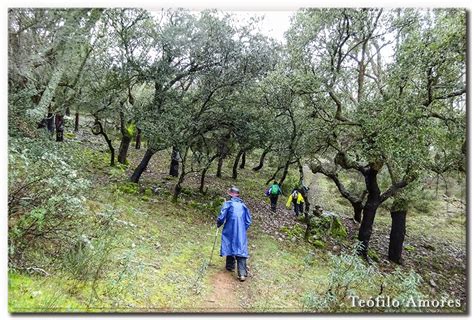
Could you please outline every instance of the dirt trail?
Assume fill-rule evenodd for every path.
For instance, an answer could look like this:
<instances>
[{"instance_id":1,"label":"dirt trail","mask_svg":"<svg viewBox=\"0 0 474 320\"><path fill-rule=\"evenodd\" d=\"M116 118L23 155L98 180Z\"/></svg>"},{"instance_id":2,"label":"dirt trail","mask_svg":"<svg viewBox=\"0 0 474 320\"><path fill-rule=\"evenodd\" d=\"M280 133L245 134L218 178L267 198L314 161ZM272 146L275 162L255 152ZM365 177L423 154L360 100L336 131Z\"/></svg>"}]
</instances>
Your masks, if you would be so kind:
<instances>
[{"instance_id":1,"label":"dirt trail","mask_svg":"<svg viewBox=\"0 0 474 320\"><path fill-rule=\"evenodd\" d=\"M212 277L212 291L208 298L205 299L205 303L203 307L208 312L242 312L243 310L239 303L239 297L237 296L238 282L234 273L226 271L222 266L222 269L219 268L216 273Z\"/></svg>"},{"instance_id":2,"label":"dirt trail","mask_svg":"<svg viewBox=\"0 0 474 320\"><path fill-rule=\"evenodd\" d=\"M238 293L247 283L240 283L236 278L235 273L226 271L223 266L213 266L208 272L213 272L211 286L212 286L211 293L204 300L203 311L220 313L221 312L244 312L245 310L240 304L240 300ZM247 204L252 213L255 224L253 227L278 237L286 237L278 231L283 226L293 226L297 222L294 217L292 210L285 209L286 197L282 197L279 202L278 207L278 214L270 213L268 201L265 202L248 199ZM310 188L309 194L312 205L314 200L317 199L319 195L316 176L305 165L304 169L307 183Z\"/></svg>"}]
</instances>

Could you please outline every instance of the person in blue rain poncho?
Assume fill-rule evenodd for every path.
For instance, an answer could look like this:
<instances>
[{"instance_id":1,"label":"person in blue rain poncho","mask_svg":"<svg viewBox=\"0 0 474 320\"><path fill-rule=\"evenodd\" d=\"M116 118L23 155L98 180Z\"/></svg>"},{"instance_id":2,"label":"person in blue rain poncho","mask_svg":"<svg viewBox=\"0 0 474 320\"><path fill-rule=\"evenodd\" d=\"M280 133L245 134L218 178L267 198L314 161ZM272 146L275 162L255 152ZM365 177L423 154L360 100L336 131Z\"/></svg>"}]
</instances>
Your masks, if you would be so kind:
<instances>
[{"instance_id":1,"label":"person in blue rain poncho","mask_svg":"<svg viewBox=\"0 0 474 320\"><path fill-rule=\"evenodd\" d=\"M235 267L235 262L237 259L238 279L241 281L245 281L247 274L247 270L246 261L249 255L248 252L248 248L247 231L251 223L251 216L249 210L240 198L240 192L238 188L234 187L229 189L228 193L231 199L225 202L217 219L217 226L218 228L223 224L222 238L220 254L222 256L226 256L226 269L229 271L234 271Z\"/></svg>"}]
</instances>

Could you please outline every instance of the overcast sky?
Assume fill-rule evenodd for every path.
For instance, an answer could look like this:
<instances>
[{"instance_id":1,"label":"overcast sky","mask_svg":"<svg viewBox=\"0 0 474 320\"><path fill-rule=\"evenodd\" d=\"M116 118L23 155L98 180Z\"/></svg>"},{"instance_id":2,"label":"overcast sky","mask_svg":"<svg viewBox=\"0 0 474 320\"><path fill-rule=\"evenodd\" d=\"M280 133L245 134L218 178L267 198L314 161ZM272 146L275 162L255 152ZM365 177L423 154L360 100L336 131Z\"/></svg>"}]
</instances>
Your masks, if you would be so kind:
<instances>
[{"instance_id":1,"label":"overcast sky","mask_svg":"<svg viewBox=\"0 0 474 320\"><path fill-rule=\"evenodd\" d=\"M262 33L270 36L280 41L284 41L284 34L288 29L290 25L290 20L291 16L296 12L294 11L235 11L231 13L233 13L237 16L247 17L256 16L264 16L264 19L260 23Z\"/></svg>"}]
</instances>

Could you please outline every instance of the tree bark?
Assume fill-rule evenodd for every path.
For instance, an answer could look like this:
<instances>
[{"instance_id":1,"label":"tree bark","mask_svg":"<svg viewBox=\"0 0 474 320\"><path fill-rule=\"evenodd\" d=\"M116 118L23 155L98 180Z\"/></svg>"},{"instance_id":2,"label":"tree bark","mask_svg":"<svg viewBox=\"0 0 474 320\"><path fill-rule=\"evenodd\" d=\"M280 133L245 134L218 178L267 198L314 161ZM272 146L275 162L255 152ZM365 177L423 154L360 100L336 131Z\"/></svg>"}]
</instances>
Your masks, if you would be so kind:
<instances>
[{"instance_id":1,"label":"tree bark","mask_svg":"<svg viewBox=\"0 0 474 320\"><path fill-rule=\"evenodd\" d=\"M101 122L96 118L95 123L95 127L99 130L95 132L93 127L92 132L95 135L102 135L106 141L107 144L109 148L111 155L110 166L114 166L115 164L115 150L112 144L112 142L109 138L105 131L103 126Z\"/></svg>"},{"instance_id":2,"label":"tree bark","mask_svg":"<svg viewBox=\"0 0 474 320\"><path fill-rule=\"evenodd\" d=\"M222 156L220 156L218 160L218 162L216 176L217 177L221 178L222 176L222 169L224 157Z\"/></svg>"},{"instance_id":3,"label":"tree bark","mask_svg":"<svg viewBox=\"0 0 474 320\"><path fill-rule=\"evenodd\" d=\"M358 235L358 239L361 243L361 247L358 254L362 255L365 259L368 259L368 248L370 239L372 234L373 228L374 219L378 208L381 203L380 189L378 185L377 178L378 171L374 169L369 167L364 173L365 181L368 193L367 200L363 208L363 215Z\"/></svg>"},{"instance_id":4,"label":"tree bark","mask_svg":"<svg viewBox=\"0 0 474 320\"><path fill-rule=\"evenodd\" d=\"M407 208L396 208L392 206L391 213L392 224L391 226L390 239L388 253L388 259L398 264L402 264L401 258L403 249L403 245L406 231L406 222Z\"/></svg>"},{"instance_id":5,"label":"tree bark","mask_svg":"<svg viewBox=\"0 0 474 320\"><path fill-rule=\"evenodd\" d=\"M52 134L54 131L54 121L55 123L54 115L50 110L47 115L47 127L48 131Z\"/></svg>"},{"instance_id":6,"label":"tree bark","mask_svg":"<svg viewBox=\"0 0 474 320\"><path fill-rule=\"evenodd\" d=\"M181 160L181 172L179 175L179 177L174 189L173 200L173 202L177 202L180 192L181 194L182 188L181 186L184 181L186 173L185 168L188 149L186 149Z\"/></svg>"},{"instance_id":7,"label":"tree bark","mask_svg":"<svg viewBox=\"0 0 474 320\"><path fill-rule=\"evenodd\" d=\"M140 163L134 171L130 179L131 182L138 183L139 180L142 174L145 170L150 160L155 153L157 151L151 150L153 149L148 148L145 153L145 154Z\"/></svg>"},{"instance_id":8,"label":"tree bark","mask_svg":"<svg viewBox=\"0 0 474 320\"><path fill-rule=\"evenodd\" d=\"M270 152L270 147L267 147L262 153L260 157L259 164L255 167L251 169L254 171L258 171L263 168L265 158L268 153Z\"/></svg>"},{"instance_id":9,"label":"tree bark","mask_svg":"<svg viewBox=\"0 0 474 320\"><path fill-rule=\"evenodd\" d=\"M80 115L78 111L76 111L75 116L75 126L74 131L77 132L79 131L79 125Z\"/></svg>"},{"instance_id":10,"label":"tree bark","mask_svg":"<svg viewBox=\"0 0 474 320\"><path fill-rule=\"evenodd\" d=\"M135 149L140 149L141 147L141 129L137 127L137 133L136 138Z\"/></svg>"},{"instance_id":11,"label":"tree bark","mask_svg":"<svg viewBox=\"0 0 474 320\"><path fill-rule=\"evenodd\" d=\"M119 149L118 162L122 164L126 164L126 160L129 147L132 138L128 132L125 123L125 118L124 114L121 110L120 113L120 129L122 137L121 139L121 143Z\"/></svg>"},{"instance_id":12,"label":"tree bark","mask_svg":"<svg viewBox=\"0 0 474 320\"><path fill-rule=\"evenodd\" d=\"M207 166L206 168L204 168L201 172L200 185L199 189L200 193L204 194L204 190L205 178L208 168Z\"/></svg>"},{"instance_id":13,"label":"tree bark","mask_svg":"<svg viewBox=\"0 0 474 320\"><path fill-rule=\"evenodd\" d=\"M243 152L241 158L241 163L239 168L241 169L245 169L246 159L246 152Z\"/></svg>"},{"instance_id":14,"label":"tree bark","mask_svg":"<svg viewBox=\"0 0 474 320\"><path fill-rule=\"evenodd\" d=\"M218 144L219 156L217 169L216 176L217 177L221 178L222 176L222 169L224 160L227 156L229 152L229 148L227 144L230 138L230 132L223 136L222 138L219 142Z\"/></svg>"},{"instance_id":15,"label":"tree bark","mask_svg":"<svg viewBox=\"0 0 474 320\"><path fill-rule=\"evenodd\" d=\"M266 185L268 185L271 181L275 180L277 175L282 168L283 170L283 166L279 166L281 167L278 167L272 176L267 180Z\"/></svg>"},{"instance_id":16,"label":"tree bark","mask_svg":"<svg viewBox=\"0 0 474 320\"><path fill-rule=\"evenodd\" d=\"M170 175L174 177L178 177L179 175L179 166L180 162L179 161L180 159L179 150L175 147L173 145L171 159L169 170L169 175Z\"/></svg>"},{"instance_id":17,"label":"tree bark","mask_svg":"<svg viewBox=\"0 0 474 320\"><path fill-rule=\"evenodd\" d=\"M354 216L354 220L360 223L362 219L362 215L363 207L362 201L358 201L356 202L351 202L352 208L353 206Z\"/></svg>"},{"instance_id":18,"label":"tree bark","mask_svg":"<svg viewBox=\"0 0 474 320\"><path fill-rule=\"evenodd\" d=\"M64 116L58 113L57 113L55 117L55 121L56 137L56 141L59 142L63 142L64 140L64 135L63 137L64 129Z\"/></svg>"},{"instance_id":19,"label":"tree bark","mask_svg":"<svg viewBox=\"0 0 474 320\"><path fill-rule=\"evenodd\" d=\"M313 162L310 166L311 171L315 174L320 173L331 179L336 185L341 195L350 202L354 210L354 220L360 223L362 218L363 202L367 193L366 189L360 196L356 196L356 195L348 191L339 178L337 172L325 167L319 163Z\"/></svg>"},{"instance_id":20,"label":"tree bark","mask_svg":"<svg viewBox=\"0 0 474 320\"><path fill-rule=\"evenodd\" d=\"M205 178L206 174L212 163L218 156L219 155L216 155L211 158L206 166L201 172L200 187L199 189L200 193L204 194L205 192L204 193Z\"/></svg>"},{"instance_id":21,"label":"tree bark","mask_svg":"<svg viewBox=\"0 0 474 320\"><path fill-rule=\"evenodd\" d=\"M280 179L279 184L282 185L285 180L288 173L289 167L291 163L291 158L287 160L283 169L283 173Z\"/></svg>"},{"instance_id":22,"label":"tree bark","mask_svg":"<svg viewBox=\"0 0 474 320\"><path fill-rule=\"evenodd\" d=\"M179 176L178 181L175 186L174 189L173 198L173 202L177 202L180 192L181 194L182 189L181 185L184 180L185 175L184 171L181 171L181 173Z\"/></svg>"},{"instance_id":23,"label":"tree bark","mask_svg":"<svg viewBox=\"0 0 474 320\"><path fill-rule=\"evenodd\" d=\"M130 143L131 143L131 137L128 135L122 135L121 143L119 148L118 161L118 162L122 164L126 164L127 159L127 155Z\"/></svg>"},{"instance_id":24,"label":"tree bark","mask_svg":"<svg viewBox=\"0 0 474 320\"><path fill-rule=\"evenodd\" d=\"M232 177L233 179L237 179L238 173L238 167L239 161L241 157L244 152L243 150L239 150L239 152L238 152L233 165Z\"/></svg>"}]
</instances>

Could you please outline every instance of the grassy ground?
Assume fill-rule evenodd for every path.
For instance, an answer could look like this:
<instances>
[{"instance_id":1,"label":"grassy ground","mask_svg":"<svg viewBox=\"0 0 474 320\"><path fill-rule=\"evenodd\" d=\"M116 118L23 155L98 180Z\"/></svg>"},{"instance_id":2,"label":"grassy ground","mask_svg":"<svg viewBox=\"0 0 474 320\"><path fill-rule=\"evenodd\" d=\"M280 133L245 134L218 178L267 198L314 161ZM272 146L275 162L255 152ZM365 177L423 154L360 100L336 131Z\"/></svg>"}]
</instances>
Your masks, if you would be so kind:
<instances>
[{"instance_id":1,"label":"grassy ground","mask_svg":"<svg viewBox=\"0 0 474 320\"><path fill-rule=\"evenodd\" d=\"M193 177L189 177L189 182L179 203L172 203L169 188L175 181L162 174L167 171L152 163L150 167L160 176L159 180L152 174L144 176L142 187L159 184L163 187L158 195L154 194L146 196L140 189L132 187L126 182L127 172L107 167L108 159L97 153L99 159L91 171L96 177L97 183L87 199L87 215L98 215L106 213L113 215L114 225L109 229L110 235L104 235L112 249L104 261L99 279L74 279L68 272L58 271L46 277L10 271L9 278L9 312L55 311L63 312L144 311L148 312L175 311L203 311L200 307L211 293L213 275L224 267L224 258L218 256L220 240L214 253L213 265L203 270L209 258L214 238L214 222L218 210L207 205L206 201L216 201L216 197L202 197L200 202L195 189ZM313 249L307 242L289 246L266 234L261 234L257 223L250 231L251 252L255 252L249 262L253 279L237 290L238 304L243 310L254 311L285 310L298 311L302 292L315 286L326 272L323 263L317 268L305 268L304 259ZM245 172L247 176L239 181L243 189L253 191L247 195L255 197L261 182L253 180L251 172ZM212 185L208 194L224 193L219 185ZM132 161L139 161L141 151L132 156ZM224 185L232 183L231 179L225 178L220 181ZM224 169L224 174L228 176L230 169L228 164ZM222 201L217 200L219 208ZM261 179L266 175L262 172ZM154 161L162 157L157 156Z\"/></svg>"},{"instance_id":2,"label":"grassy ground","mask_svg":"<svg viewBox=\"0 0 474 320\"><path fill-rule=\"evenodd\" d=\"M254 221L249 233L250 253L249 263L251 277L244 283L233 282L222 288L224 294L232 294L232 310L247 312L298 312L303 310L303 301L308 292L325 293L331 268L330 257L331 247L317 248L302 240L302 234L289 235L282 231L282 227L292 228L297 223L283 207L281 198L278 216L272 216L268 210L267 200L263 196L265 180L273 173L269 167L258 173L249 170L259 155L248 155L248 168L241 170L237 181L230 180L232 158L225 164L222 180L215 178L215 168L210 171L206 183L209 188L206 195L197 194L198 176L193 174L186 178L185 187L178 203L171 202L171 190L175 180L167 176L169 155L166 151L154 156L138 187L127 183L127 177L140 160L145 150L130 149L130 168L109 168L107 154L81 144L81 152L92 159L87 169L95 184L87 197L87 215L93 217L107 215L109 221L96 241L98 247L86 253L72 255L70 269L57 267L50 261L50 275L30 274L12 269L9 274L9 312L71 312L99 312L108 311L131 312L184 312L209 311L219 298L215 280L223 272L224 258L218 256L219 240L211 265L207 265L214 241L215 219L228 187L236 182L243 192L242 196L251 209ZM404 271L415 267L423 276L422 291L435 296L447 291L450 285L441 269L445 264L442 260L450 257L443 244L448 242L465 257L465 218L458 212L450 215L415 212L408 218L407 245L415 249L404 252L408 263ZM333 184L320 176L317 180L317 195L314 201L326 210L340 213L347 225L352 213L345 200L339 197ZM376 217L373 246L378 255L385 256L384 237L389 235L389 215L383 208ZM456 295L465 275L465 266L457 268ZM436 255L441 259L438 267L430 268L429 261ZM428 250L421 246L429 242L437 251ZM342 247L349 247L354 240L350 237ZM433 288L427 283L434 279L439 287ZM295 180L297 173L293 171L288 180ZM381 261L380 266L391 272L394 268L387 268ZM151 187L157 188L157 194L151 191ZM417 256L427 253L422 259ZM430 232L436 227L436 234Z\"/></svg>"}]
</instances>

